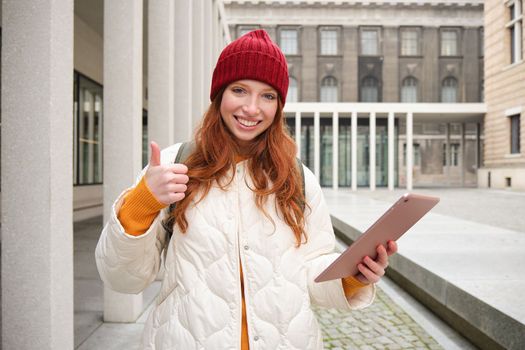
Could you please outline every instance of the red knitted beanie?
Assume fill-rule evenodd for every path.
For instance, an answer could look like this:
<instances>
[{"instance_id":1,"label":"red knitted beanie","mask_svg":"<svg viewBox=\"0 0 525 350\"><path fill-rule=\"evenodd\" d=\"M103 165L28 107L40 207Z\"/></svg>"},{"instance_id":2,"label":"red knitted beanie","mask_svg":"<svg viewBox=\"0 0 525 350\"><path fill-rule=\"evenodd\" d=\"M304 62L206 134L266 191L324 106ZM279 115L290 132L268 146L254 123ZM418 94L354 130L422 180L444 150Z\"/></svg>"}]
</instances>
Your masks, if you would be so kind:
<instances>
[{"instance_id":1,"label":"red knitted beanie","mask_svg":"<svg viewBox=\"0 0 525 350\"><path fill-rule=\"evenodd\" d=\"M283 105L285 104L289 81L287 63L284 55L280 49L270 38L266 31L261 29L250 32L244 35L232 42L224 48L220 55L213 73L210 96L211 101L215 98L221 88L235 81L243 79L249 79L261 81L275 88L279 94Z\"/></svg>"}]
</instances>

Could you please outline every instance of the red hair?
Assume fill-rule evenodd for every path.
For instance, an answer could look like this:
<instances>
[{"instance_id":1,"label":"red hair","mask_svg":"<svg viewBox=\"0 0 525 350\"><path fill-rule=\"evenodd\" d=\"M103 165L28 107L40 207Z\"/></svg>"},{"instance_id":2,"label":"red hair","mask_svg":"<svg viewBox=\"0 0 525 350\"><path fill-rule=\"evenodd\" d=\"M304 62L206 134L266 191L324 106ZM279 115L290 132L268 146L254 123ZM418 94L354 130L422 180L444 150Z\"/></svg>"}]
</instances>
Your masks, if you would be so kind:
<instances>
[{"instance_id":1,"label":"red hair","mask_svg":"<svg viewBox=\"0 0 525 350\"><path fill-rule=\"evenodd\" d=\"M269 128L255 138L247 152L249 156L247 169L255 187L253 190L256 196L256 207L275 225L263 206L270 194L275 194L276 207L284 220L294 233L297 245L305 243L307 238L304 229L305 222L304 217L305 200L302 183L302 176L296 164L296 146L287 129L284 117L282 101L277 99L278 104L274 120ZM198 203L208 194L213 183L217 183L224 191L232 181L235 170L235 155L240 154L239 148L233 136L223 121L220 112L220 106L224 87L214 99L205 114L202 122L195 134L196 147L185 163L189 169L188 174L189 178L185 198L177 203L176 207L172 214L178 227L184 234L187 230L188 224L185 213L190 203L194 200ZM229 170L232 174L229 180L227 177ZM201 192L200 198L195 197Z\"/></svg>"}]
</instances>

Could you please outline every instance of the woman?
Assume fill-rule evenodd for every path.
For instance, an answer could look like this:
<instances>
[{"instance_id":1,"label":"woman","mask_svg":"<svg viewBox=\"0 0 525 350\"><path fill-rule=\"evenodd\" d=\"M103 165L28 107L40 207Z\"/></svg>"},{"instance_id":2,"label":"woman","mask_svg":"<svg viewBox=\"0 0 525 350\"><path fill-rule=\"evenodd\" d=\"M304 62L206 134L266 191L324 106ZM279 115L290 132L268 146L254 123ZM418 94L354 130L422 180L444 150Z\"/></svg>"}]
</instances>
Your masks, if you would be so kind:
<instances>
[{"instance_id":1,"label":"woman","mask_svg":"<svg viewBox=\"0 0 525 350\"><path fill-rule=\"evenodd\" d=\"M304 180L295 158L296 147L285 126L283 112L288 86L288 72L285 57L264 30L255 30L232 42L221 53L214 71L210 96L212 102L195 136L195 147L184 164L172 164L181 144L176 144L160 152L156 144L152 142L150 163L139 177L135 186L123 192L115 202L112 214L101 235L96 251L97 265L102 279L109 288L126 293L139 293L155 279L162 261L165 271L160 294L146 324L143 339L143 349L323 349L322 338L311 304L350 310L368 306L374 300L375 284L384 273L390 255L398 249L394 242L389 242L388 249L380 245L376 261L367 258L358 266L360 275L316 284L313 279L338 256L333 252L335 240L328 210L320 187L312 173L304 166ZM173 234L169 242L162 224L170 215L174 219ZM175 209L170 213L165 208L177 202Z\"/></svg>"}]
</instances>

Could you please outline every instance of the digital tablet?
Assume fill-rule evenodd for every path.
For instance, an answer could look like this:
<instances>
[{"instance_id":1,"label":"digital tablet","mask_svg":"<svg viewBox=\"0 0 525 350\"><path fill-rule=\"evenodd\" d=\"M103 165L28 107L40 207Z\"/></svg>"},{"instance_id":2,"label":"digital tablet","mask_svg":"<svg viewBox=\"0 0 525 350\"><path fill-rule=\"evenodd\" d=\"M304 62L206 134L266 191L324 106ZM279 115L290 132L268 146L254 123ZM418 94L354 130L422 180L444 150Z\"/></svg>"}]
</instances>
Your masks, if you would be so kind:
<instances>
[{"instance_id":1,"label":"digital tablet","mask_svg":"<svg viewBox=\"0 0 525 350\"><path fill-rule=\"evenodd\" d=\"M388 240L396 241L439 202L439 198L423 195L411 193L405 194L396 202L367 230L330 265L315 279L315 282L321 282L344 277L353 276L359 273L357 266L363 259L367 255L374 260L377 256L376 247L380 244L386 247Z\"/></svg>"}]
</instances>

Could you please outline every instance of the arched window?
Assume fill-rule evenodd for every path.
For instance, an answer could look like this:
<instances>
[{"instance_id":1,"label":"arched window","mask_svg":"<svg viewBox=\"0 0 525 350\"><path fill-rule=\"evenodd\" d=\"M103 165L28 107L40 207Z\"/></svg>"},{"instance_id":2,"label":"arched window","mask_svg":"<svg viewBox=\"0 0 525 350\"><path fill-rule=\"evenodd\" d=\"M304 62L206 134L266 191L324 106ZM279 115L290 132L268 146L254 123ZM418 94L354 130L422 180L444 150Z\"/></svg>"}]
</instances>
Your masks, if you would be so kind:
<instances>
[{"instance_id":1,"label":"arched window","mask_svg":"<svg viewBox=\"0 0 525 350\"><path fill-rule=\"evenodd\" d=\"M332 76L328 76L323 79L321 83L321 88L320 101L323 102L338 102L338 95L337 80L336 78Z\"/></svg>"},{"instance_id":2,"label":"arched window","mask_svg":"<svg viewBox=\"0 0 525 350\"><path fill-rule=\"evenodd\" d=\"M453 103L457 102L457 92L458 86L457 79L456 79L452 77L448 77L443 80L441 90L441 98L442 102L449 103Z\"/></svg>"},{"instance_id":3,"label":"arched window","mask_svg":"<svg viewBox=\"0 0 525 350\"><path fill-rule=\"evenodd\" d=\"M361 88L361 101L364 102L379 102L379 89L378 85L379 85L378 81L375 77L369 76L365 77L362 81Z\"/></svg>"},{"instance_id":4,"label":"arched window","mask_svg":"<svg viewBox=\"0 0 525 350\"><path fill-rule=\"evenodd\" d=\"M413 103L418 102L417 85L418 84L417 79L411 76L409 76L403 80L401 90L401 102L409 103Z\"/></svg>"},{"instance_id":5,"label":"arched window","mask_svg":"<svg viewBox=\"0 0 525 350\"><path fill-rule=\"evenodd\" d=\"M297 80L293 77L289 76L289 84L286 101L289 102L298 102L298 85Z\"/></svg>"}]
</instances>

